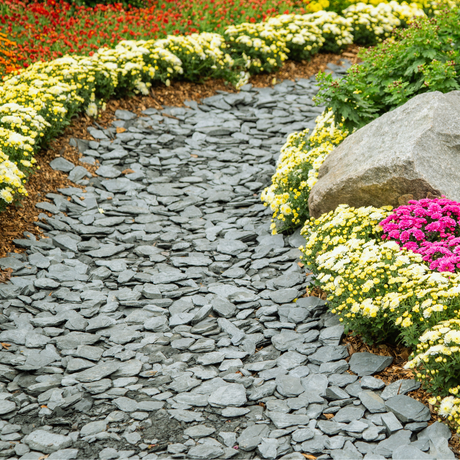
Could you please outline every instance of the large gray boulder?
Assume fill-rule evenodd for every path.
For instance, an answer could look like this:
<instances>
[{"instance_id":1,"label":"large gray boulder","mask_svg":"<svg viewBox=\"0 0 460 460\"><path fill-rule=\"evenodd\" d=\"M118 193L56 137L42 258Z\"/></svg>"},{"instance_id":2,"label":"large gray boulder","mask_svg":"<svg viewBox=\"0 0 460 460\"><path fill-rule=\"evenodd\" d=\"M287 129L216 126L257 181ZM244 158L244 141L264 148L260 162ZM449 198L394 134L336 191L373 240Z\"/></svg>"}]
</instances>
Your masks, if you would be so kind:
<instances>
[{"instance_id":1,"label":"large gray boulder","mask_svg":"<svg viewBox=\"0 0 460 460\"><path fill-rule=\"evenodd\" d=\"M391 205L396 206L406 203L408 199L420 199L428 197L444 195L453 200L460 201L460 90L445 94L434 92L418 95L402 106L385 114L351 135L340 145L329 154L319 170L319 177L310 194L309 201L310 214L315 217L335 209L339 204L347 204L354 207Z\"/></svg>"}]
</instances>

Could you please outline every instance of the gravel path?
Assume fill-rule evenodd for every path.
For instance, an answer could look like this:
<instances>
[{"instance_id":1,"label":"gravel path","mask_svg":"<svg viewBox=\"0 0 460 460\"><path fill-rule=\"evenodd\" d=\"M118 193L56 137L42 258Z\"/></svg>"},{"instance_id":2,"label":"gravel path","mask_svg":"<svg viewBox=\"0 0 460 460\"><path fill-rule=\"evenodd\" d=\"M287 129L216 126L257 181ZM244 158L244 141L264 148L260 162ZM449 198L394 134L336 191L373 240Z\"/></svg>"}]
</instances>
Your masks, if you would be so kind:
<instances>
[{"instance_id":1,"label":"gravel path","mask_svg":"<svg viewBox=\"0 0 460 460\"><path fill-rule=\"evenodd\" d=\"M71 173L69 178L86 186L86 194L74 187L48 196L54 203L41 203L42 215L47 238L37 241L30 235L15 242L27 251L0 260L0 267L14 268L12 283L0 287L0 457L33 460L88 459L203 459L226 458L305 459L301 452L325 459L455 458L447 447L448 430L440 423L426 429L429 409L404 394L418 387L414 381L399 381L384 388L383 382L369 375L390 365L391 359L358 352L347 363L348 349L340 344L343 328L318 297L301 298L309 281L298 264L300 236L270 235L270 214L260 202L260 191L269 183L279 151L289 132L314 127L314 120L321 111L310 101L315 92L314 79L280 83L272 89L244 87L239 94L219 94L189 108L148 109L140 119L130 112L118 111L113 127L105 130L89 128L96 141L75 141L89 163L100 160L99 177L88 179L86 170L58 157L52 167ZM347 372L349 367L362 378Z\"/></svg>"}]
</instances>

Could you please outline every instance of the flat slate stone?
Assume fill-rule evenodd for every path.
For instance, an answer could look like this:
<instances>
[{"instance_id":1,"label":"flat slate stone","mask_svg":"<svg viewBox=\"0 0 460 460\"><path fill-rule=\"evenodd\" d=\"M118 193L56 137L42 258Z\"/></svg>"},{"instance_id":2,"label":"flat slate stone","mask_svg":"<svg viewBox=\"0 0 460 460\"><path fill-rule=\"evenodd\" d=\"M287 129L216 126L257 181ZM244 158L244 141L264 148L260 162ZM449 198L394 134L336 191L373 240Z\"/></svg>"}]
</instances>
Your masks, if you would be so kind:
<instances>
[{"instance_id":1,"label":"flat slate stone","mask_svg":"<svg viewBox=\"0 0 460 460\"><path fill-rule=\"evenodd\" d=\"M371 375L377 373L381 371L387 367L393 362L393 358L388 356L381 356L366 352L360 353L354 353L351 357L349 362L350 370L359 376L366 376Z\"/></svg>"},{"instance_id":2,"label":"flat slate stone","mask_svg":"<svg viewBox=\"0 0 460 460\"><path fill-rule=\"evenodd\" d=\"M392 397L399 395L403 395L411 391L418 390L416 389L420 388L421 383L414 380L398 380L390 384L385 387L381 394L382 399L387 400Z\"/></svg>"},{"instance_id":3,"label":"flat slate stone","mask_svg":"<svg viewBox=\"0 0 460 460\"><path fill-rule=\"evenodd\" d=\"M389 398L385 403L388 410L394 413L399 420L403 423L414 422L424 422L429 420L431 416L430 413L429 408L420 402L405 395L400 395Z\"/></svg>"},{"instance_id":4,"label":"flat slate stone","mask_svg":"<svg viewBox=\"0 0 460 460\"><path fill-rule=\"evenodd\" d=\"M245 451L251 451L255 449L261 441L261 439L269 434L269 430L268 426L264 425L256 425L254 424L249 426L244 430L243 430L238 438L238 442L239 448Z\"/></svg>"},{"instance_id":5,"label":"flat slate stone","mask_svg":"<svg viewBox=\"0 0 460 460\"><path fill-rule=\"evenodd\" d=\"M47 431L43 430L35 430L28 435L24 438L24 442L33 450L41 452L48 454L59 450L64 449L72 444L72 438L68 436L65 436Z\"/></svg>"},{"instance_id":6,"label":"flat slate stone","mask_svg":"<svg viewBox=\"0 0 460 460\"><path fill-rule=\"evenodd\" d=\"M404 446L401 446L394 450L392 455L392 459L397 460L436 460L436 458L428 454L423 452L419 449L413 446L408 445Z\"/></svg>"},{"instance_id":7,"label":"flat slate stone","mask_svg":"<svg viewBox=\"0 0 460 460\"><path fill-rule=\"evenodd\" d=\"M212 406L222 407L234 406L238 407L244 405L247 400L245 387L242 384L233 384L227 385L218 389L211 394L208 401Z\"/></svg>"},{"instance_id":8,"label":"flat slate stone","mask_svg":"<svg viewBox=\"0 0 460 460\"><path fill-rule=\"evenodd\" d=\"M370 391L362 391L358 396L362 403L366 408L369 412L374 413L386 412L386 406L384 401L377 393Z\"/></svg>"},{"instance_id":9,"label":"flat slate stone","mask_svg":"<svg viewBox=\"0 0 460 460\"><path fill-rule=\"evenodd\" d=\"M354 420L359 420L363 416L365 411L364 408L357 406L346 406L338 411L334 417L334 421L338 423L348 423Z\"/></svg>"},{"instance_id":10,"label":"flat slate stone","mask_svg":"<svg viewBox=\"0 0 460 460\"><path fill-rule=\"evenodd\" d=\"M290 414L278 412L268 412L267 415L272 421L275 426L280 429L287 428L293 426L300 425L304 425L308 423L311 419L307 415L299 414Z\"/></svg>"},{"instance_id":11,"label":"flat slate stone","mask_svg":"<svg viewBox=\"0 0 460 460\"><path fill-rule=\"evenodd\" d=\"M77 380L83 383L97 381L102 379L107 376L112 374L118 370L119 366L118 362L103 362L99 364L81 372L73 374L72 377Z\"/></svg>"},{"instance_id":12,"label":"flat slate stone","mask_svg":"<svg viewBox=\"0 0 460 460\"><path fill-rule=\"evenodd\" d=\"M59 158L56 158L50 162L50 166L55 170L62 171L67 173L71 171L75 168L75 165L71 162L61 157L57 157Z\"/></svg>"}]
</instances>

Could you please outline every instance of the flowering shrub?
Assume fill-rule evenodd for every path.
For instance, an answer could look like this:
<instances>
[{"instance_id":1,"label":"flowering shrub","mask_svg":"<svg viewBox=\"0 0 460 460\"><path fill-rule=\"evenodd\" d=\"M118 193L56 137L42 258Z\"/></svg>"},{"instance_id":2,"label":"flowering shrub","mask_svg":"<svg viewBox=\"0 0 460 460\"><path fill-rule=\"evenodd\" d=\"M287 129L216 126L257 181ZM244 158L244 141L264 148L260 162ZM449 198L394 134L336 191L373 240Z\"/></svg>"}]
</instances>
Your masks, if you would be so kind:
<instances>
[{"instance_id":1,"label":"flowering shrub","mask_svg":"<svg viewBox=\"0 0 460 460\"><path fill-rule=\"evenodd\" d=\"M432 17L436 15L440 14L441 11L448 9L453 9L459 6L459 0L420 0L416 3L423 9L427 16Z\"/></svg>"},{"instance_id":2,"label":"flowering shrub","mask_svg":"<svg viewBox=\"0 0 460 460\"><path fill-rule=\"evenodd\" d=\"M119 3L108 5L100 4L90 8L71 2L48 0L39 1L3 0L0 4L0 30L17 43L15 54L20 65L29 65L39 60L48 61L70 54L88 55L102 47L114 48L121 40L146 40L163 38L169 35L186 35L202 32L222 32L228 25L246 22L260 22L270 17L286 13L305 13L301 0L164 0L160 2L153 0L144 0L144 7L125 8Z\"/></svg>"},{"instance_id":3,"label":"flowering shrub","mask_svg":"<svg viewBox=\"0 0 460 460\"><path fill-rule=\"evenodd\" d=\"M115 49L115 62L118 62L118 55L121 55L125 61L125 66L132 68L134 63L133 58L136 54L137 66L138 70L137 77L142 78L159 81L166 83L172 79L184 74L184 66L180 58L173 53L154 40L150 40L130 41L126 40L119 43ZM98 51L98 55L106 56L110 56L111 50L102 48ZM127 73L127 69L122 66L117 66L123 75ZM130 68L130 73L134 70ZM142 60L145 66L142 66Z\"/></svg>"},{"instance_id":4,"label":"flowering shrub","mask_svg":"<svg viewBox=\"0 0 460 460\"><path fill-rule=\"evenodd\" d=\"M272 224L271 228L274 234L301 225L308 217L308 199L310 191L317 180L318 170L325 158L348 134L340 125L336 127L332 112L328 111L324 113L316 119L316 126L310 137L308 129L302 132L291 134L282 149L277 165L276 171L272 178L272 185L263 191L261 198L265 205L270 207L273 212Z\"/></svg>"},{"instance_id":5,"label":"flowering shrub","mask_svg":"<svg viewBox=\"0 0 460 460\"><path fill-rule=\"evenodd\" d=\"M0 33L0 74L8 73L18 69L19 67L17 63L17 54L14 49L16 47L16 43L8 39L4 33Z\"/></svg>"},{"instance_id":6,"label":"flowering shrub","mask_svg":"<svg viewBox=\"0 0 460 460\"><path fill-rule=\"evenodd\" d=\"M345 9L358 3L363 3L367 5L374 6L389 3L394 3L395 0L388 1L376 0L304 0L305 5L307 12L315 12L323 10L332 11L341 14ZM459 5L459 0L419 0L413 4L428 16L431 17L446 9L453 9ZM396 0L397 3L403 6L407 4L406 0Z\"/></svg>"},{"instance_id":7,"label":"flowering shrub","mask_svg":"<svg viewBox=\"0 0 460 460\"><path fill-rule=\"evenodd\" d=\"M320 28L310 22L309 15L282 15L267 20L266 24L279 32L286 44L289 58L296 60L301 60L308 59L319 50L324 43L325 39Z\"/></svg>"},{"instance_id":8,"label":"flowering shrub","mask_svg":"<svg viewBox=\"0 0 460 460\"><path fill-rule=\"evenodd\" d=\"M401 26L406 27L408 22L412 19L418 16L424 16L424 12L416 4L412 3L409 5L406 3L400 4L395 1L387 3L380 3L376 6L363 3L354 4L343 11L344 17L351 20L351 24L353 29L354 43L366 46L374 45L383 39L389 37L392 30L396 27Z\"/></svg>"},{"instance_id":9,"label":"flowering shrub","mask_svg":"<svg viewBox=\"0 0 460 460\"><path fill-rule=\"evenodd\" d=\"M425 330L444 320L452 318L460 307L460 275L452 276L431 271L420 255L401 247L394 241L382 242L380 238L382 229L378 223L380 218L389 214L389 209L361 208L356 209L343 205L334 211L307 222L302 233L306 236L306 244L302 249L304 262L319 273L317 280L319 286L328 293L332 312L338 314L348 330L352 330L371 342L384 340L390 334L394 334L407 345L414 345Z\"/></svg>"},{"instance_id":10,"label":"flowering shrub","mask_svg":"<svg viewBox=\"0 0 460 460\"><path fill-rule=\"evenodd\" d=\"M437 396L429 399L428 402L435 407L439 415L444 417L449 421L450 425L456 429L457 433L460 433L460 398L456 398L452 396L445 397Z\"/></svg>"},{"instance_id":11,"label":"flowering shrub","mask_svg":"<svg viewBox=\"0 0 460 460\"><path fill-rule=\"evenodd\" d=\"M309 19L313 24L321 29L323 37L325 41L322 48L324 52L338 53L348 45L353 43L353 37L352 33L353 31L350 20L343 17L334 12L319 11L310 15L309 14Z\"/></svg>"},{"instance_id":12,"label":"flowering shrub","mask_svg":"<svg viewBox=\"0 0 460 460\"><path fill-rule=\"evenodd\" d=\"M363 240L378 239L382 230L379 222L387 216L391 210L391 207L377 208L371 207L353 208L346 205L340 205L335 210L323 215L318 218L312 218L306 222L300 233L306 237L306 243L301 249L304 255L304 260L312 270L318 271L318 267L316 263L316 258L351 239L358 239Z\"/></svg>"},{"instance_id":13,"label":"flowering shrub","mask_svg":"<svg viewBox=\"0 0 460 460\"><path fill-rule=\"evenodd\" d=\"M0 151L0 211L4 210L8 204L12 203L16 199L21 196L27 196L27 192L24 187L23 182L23 178L27 175L19 169L17 165L9 160L7 155ZM20 163L24 168L27 164ZM29 160L21 160L24 162Z\"/></svg>"},{"instance_id":14,"label":"flowering shrub","mask_svg":"<svg viewBox=\"0 0 460 460\"><path fill-rule=\"evenodd\" d=\"M258 24L245 23L235 26L230 26L225 29L224 36L229 43L231 53L236 56L242 56L245 62L245 67L252 73L258 73L264 71L270 72L279 69L287 58L287 54L288 50L282 34L274 28L264 23Z\"/></svg>"},{"instance_id":15,"label":"flowering shrub","mask_svg":"<svg viewBox=\"0 0 460 460\"><path fill-rule=\"evenodd\" d=\"M226 51L227 46L222 36L215 33L201 33L188 36L169 36L165 39L159 40L155 42L155 46L169 51L180 60L183 70L183 76L185 80L195 81L200 79L203 74L208 77L218 78L222 77L229 81L235 80L234 61L230 55Z\"/></svg>"},{"instance_id":16,"label":"flowering shrub","mask_svg":"<svg viewBox=\"0 0 460 460\"><path fill-rule=\"evenodd\" d=\"M443 321L423 333L419 339L419 343L410 358L412 358L404 367L411 369L417 369L416 377L422 381L425 389L436 395L441 395L447 392L456 397L460 389L458 377L460 373L460 320L456 314L457 318Z\"/></svg>"},{"instance_id":17,"label":"flowering shrub","mask_svg":"<svg viewBox=\"0 0 460 460\"><path fill-rule=\"evenodd\" d=\"M429 264L430 269L442 272L448 271L453 272L460 267L460 203L443 198L441 199L423 199L419 201L409 201L408 205L399 207L381 223L383 230L382 239L392 239L405 248L422 255L425 262Z\"/></svg>"}]
</instances>

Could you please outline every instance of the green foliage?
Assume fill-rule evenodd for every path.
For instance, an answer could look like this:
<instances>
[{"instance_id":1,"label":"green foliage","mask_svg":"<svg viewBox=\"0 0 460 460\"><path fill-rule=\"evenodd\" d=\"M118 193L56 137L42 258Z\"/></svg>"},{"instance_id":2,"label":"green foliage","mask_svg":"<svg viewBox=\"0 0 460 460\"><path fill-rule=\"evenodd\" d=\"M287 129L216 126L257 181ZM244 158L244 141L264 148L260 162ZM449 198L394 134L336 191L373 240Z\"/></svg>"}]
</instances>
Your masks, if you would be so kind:
<instances>
[{"instance_id":1,"label":"green foliage","mask_svg":"<svg viewBox=\"0 0 460 460\"><path fill-rule=\"evenodd\" d=\"M316 99L317 103L325 105L333 110L337 122L344 120L344 126L349 130L362 127L381 115L402 105L411 98L421 93L435 91L447 92L460 89L460 77L457 72L460 65L459 47L460 43L460 8L452 11L443 11L435 18L418 20L411 24L408 29L396 31L394 36L373 48L361 52L359 56L363 59L362 63L351 67L344 78L335 78L324 73L318 75L320 90Z\"/></svg>"}]
</instances>

